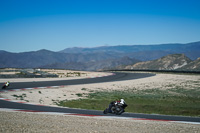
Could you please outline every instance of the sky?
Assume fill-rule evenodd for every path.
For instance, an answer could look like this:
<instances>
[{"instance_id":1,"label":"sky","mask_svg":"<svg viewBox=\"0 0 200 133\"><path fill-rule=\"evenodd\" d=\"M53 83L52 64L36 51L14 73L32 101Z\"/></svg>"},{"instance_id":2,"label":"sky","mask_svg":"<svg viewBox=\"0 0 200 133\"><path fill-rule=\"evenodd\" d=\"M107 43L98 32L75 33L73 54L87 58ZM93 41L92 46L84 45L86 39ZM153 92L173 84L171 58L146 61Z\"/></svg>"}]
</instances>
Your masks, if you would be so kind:
<instances>
[{"instance_id":1,"label":"sky","mask_svg":"<svg viewBox=\"0 0 200 133\"><path fill-rule=\"evenodd\" d=\"M178 43L186 43L200 41L200 0L0 0L0 50L3 50L11 52L19 52L36 51L41 49L45 49L53 51L58 51L72 47L92 47L105 46L128 45L142 45L155 44Z\"/></svg>"}]
</instances>

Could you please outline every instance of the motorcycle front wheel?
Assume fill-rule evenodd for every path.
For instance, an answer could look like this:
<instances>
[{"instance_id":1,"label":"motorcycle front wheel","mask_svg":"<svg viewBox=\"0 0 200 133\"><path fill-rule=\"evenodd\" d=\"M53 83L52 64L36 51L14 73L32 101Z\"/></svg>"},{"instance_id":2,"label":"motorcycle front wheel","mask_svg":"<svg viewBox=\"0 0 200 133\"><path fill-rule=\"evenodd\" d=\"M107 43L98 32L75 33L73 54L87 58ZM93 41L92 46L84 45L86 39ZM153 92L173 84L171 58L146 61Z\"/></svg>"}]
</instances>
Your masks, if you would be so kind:
<instances>
[{"instance_id":1,"label":"motorcycle front wheel","mask_svg":"<svg viewBox=\"0 0 200 133\"><path fill-rule=\"evenodd\" d=\"M125 110L121 107L120 107L118 112L117 110L115 114L117 115L121 115L124 111Z\"/></svg>"}]
</instances>

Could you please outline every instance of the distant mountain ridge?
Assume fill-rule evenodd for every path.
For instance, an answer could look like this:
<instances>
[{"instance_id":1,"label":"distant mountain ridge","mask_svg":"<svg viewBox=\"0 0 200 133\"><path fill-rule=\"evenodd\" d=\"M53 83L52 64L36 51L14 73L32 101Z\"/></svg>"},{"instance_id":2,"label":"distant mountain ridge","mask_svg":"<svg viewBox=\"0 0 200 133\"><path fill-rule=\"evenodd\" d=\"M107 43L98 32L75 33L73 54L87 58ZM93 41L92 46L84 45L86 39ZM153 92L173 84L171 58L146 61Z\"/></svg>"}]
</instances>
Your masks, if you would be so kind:
<instances>
[{"instance_id":1,"label":"distant mountain ridge","mask_svg":"<svg viewBox=\"0 0 200 133\"><path fill-rule=\"evenodd\" d=\"M175 70L183 67L187 65L193 61L187 57L183 54L171 54L173 55L168 55L163 57L156 60L148 61L144 62L140 62L133 65L126 66L125 69L130 69L147 70Z\"/></svg>"},{"instance_id":2,"label":"distant mountain ridge","mask_svg":"<svg viewBox=\"0 0 200 133\"><path fill-rule=\"evenodd\" d=\"M94 53L99 52L103 53L110 52L118 54L123 54L124 56L128 56L127 55L130 57L130 55L134 55L136 59L143 60L141 57L137 57L138 54L140 54L144 55L144 52L148 52L161 53L161 52L166 53L165 55L169 54L173 54L177 53L184 54L193 60L198 59L196 58L200 57L200 41L196 42L194 42L185 44L173 43L175 44L171 44L150 45L132 45L114 46L105 46L93 48L81 48L77 47L71 48L67 48L63 50L62 50L58 52L65 53ZM152 60L151 55L150 57L145 60ZM154 58L160 58L159 54L158 56ZM136 54L133 53L138 53Z\"/></svg>"},{"instance_id":3,"label":"distant mountain ridge","mask_svg":"<svg viewBox=\"0 0 200 133\"><path fill-rule=\"evenodd\" d=\"M200 71L200 58L198 58L198 59L193 61L186 65L178 69L178 70L189 71Z\"/></svg>"},{"instance_id":4,"label":"distant mountain ridge","mask_svg":"<svg viewBox=\"0 0 200 133\"><path fill-rule=\"evenodd\" d=\"M41 68L50 68L63 69L80 70L94 71L95 70L102 70L115 68L115 67L123 65L124 66L132 64L139 62L138 60L129 58L130 57L123 57L119 59L110 59L99 61L80 62L61 63L57 63L48 65L41 66Z\"/></svg>"},{"instance_id":5,"label":"distant mountain ridge","mask_svg":"<svg viewBox=\"0 0 200 133\"><path fill-rule=\"evenodd\" d=\"M128 65L133 65L136 63L140 62L156 60L160 58L168 55L177 54L183 54L191 60L195 60L200 57L200 41L196 42L184 44L172 44L150 45L141 45L119 46L105 46L93 48L68 48L61 51L56 52L43 49L44 50L25 52L17 53L13 53L1 50L0 51L0 68L10 67L23 68L57 68L64 69L85 70L94 71L99 70L110 69L119 67L122 68ZM189 60L187 63L190 64Z\"/></svg>"}]
</instances>

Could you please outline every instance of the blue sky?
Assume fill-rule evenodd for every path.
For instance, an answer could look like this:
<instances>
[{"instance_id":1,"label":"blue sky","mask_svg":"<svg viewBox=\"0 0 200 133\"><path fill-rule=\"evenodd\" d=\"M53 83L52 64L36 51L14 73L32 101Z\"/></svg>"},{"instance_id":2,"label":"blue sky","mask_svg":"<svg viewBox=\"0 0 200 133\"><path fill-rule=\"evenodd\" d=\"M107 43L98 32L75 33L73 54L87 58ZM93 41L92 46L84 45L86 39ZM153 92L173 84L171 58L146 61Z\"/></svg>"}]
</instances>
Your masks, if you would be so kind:
<instances>
[{"instance_id":1,"label":"blue sky","mask_svg":"<svg viewBox=\"0 0 200 133\"><path fill-rule=\"evenodd\" d=\"M200 41L200 0L0 0L0 50L4 50L12 52L17 52L34 51L42 49L47 49L53 51L58 51L70 47L94 47L108 45L108 46L119 45L140 45L153 44L176 43L184 43Z\"/></svg>"}]
</instances>

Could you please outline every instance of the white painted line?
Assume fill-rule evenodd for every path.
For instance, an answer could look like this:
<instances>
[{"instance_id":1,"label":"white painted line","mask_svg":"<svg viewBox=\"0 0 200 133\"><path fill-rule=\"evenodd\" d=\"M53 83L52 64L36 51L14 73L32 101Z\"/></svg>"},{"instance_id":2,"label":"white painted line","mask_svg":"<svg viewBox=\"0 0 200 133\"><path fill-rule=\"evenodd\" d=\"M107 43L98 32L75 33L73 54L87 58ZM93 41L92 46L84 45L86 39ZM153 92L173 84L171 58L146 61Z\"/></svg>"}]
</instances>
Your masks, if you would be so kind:
<instances>
[{"instance_id":1,"label":"white painted line","mask_svg":"<svg viewBox=\"0 0 200 133\"><path fill-rule=\"evenodd\" d=\"M170 121L172 122L179 123L192 124L200 124L200 122L192 122L180 121Z\"/></svg>"},{"instance_id":2,"label":"white painted line","mask_svg":"<svg viewBox=\"0 0 200 133\"><path fill-rule=\"evenodd\" d=\"M26 90L30 90L34 88L32 88L23 88Z\"/></svg>"}]
</instances>

